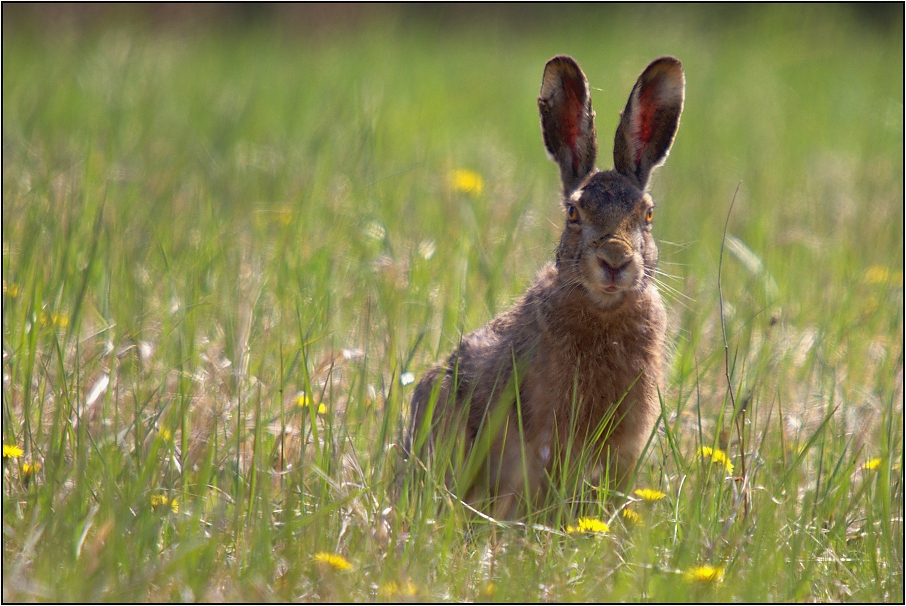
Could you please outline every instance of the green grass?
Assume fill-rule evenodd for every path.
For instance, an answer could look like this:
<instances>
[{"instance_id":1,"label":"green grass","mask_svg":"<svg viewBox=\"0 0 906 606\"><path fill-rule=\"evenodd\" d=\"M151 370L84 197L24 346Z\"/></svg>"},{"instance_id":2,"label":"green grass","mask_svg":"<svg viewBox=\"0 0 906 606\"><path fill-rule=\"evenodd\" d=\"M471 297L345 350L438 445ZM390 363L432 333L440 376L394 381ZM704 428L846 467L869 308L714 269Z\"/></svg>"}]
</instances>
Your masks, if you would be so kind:
<instances>
[{"instance_id":1,"label":"green grass","mask_svg":"<svg viewBox=\"0 0 906 606\"><path fill-rule=\"evenodd\" d=\"M671 7L602 7L511 25L481 13L446 30L443 19L394 15L311 35L271 22L243 29L152 29L116 24L86 32L3 27L3 444L23 448L24 456L3 459L3 599L8 600L357 600L419 600L584 601L903 601L903 21L873 20L844 6L753 7L744 10ZM620 498L590 512L610 525L608 534L577 538L562 527L501 524L475 517L420 470L400 466L399 446L415 378L471 331L510 305L553 252L562 224L556 168L543 154L535 101L545 60L559 52L574 55L590 78L601 144L599 166L610 167L610 140L633 80L652 57L670 53L684 60L688 91L680 131L668 162L654 177L655 222L671 322L671 369L663 393L663 418L636 483L667 494L658 502L630 504L644 522L636 527L616 512ZM728 396L717 284L723 230L733 193L739 183L721 270L730 374L738 414ZM457 192L449 176L456 169L476 171L484 182L481 192ZM684 574L700 564L721 568L722 582L688 582ZM727 451L735 471L700 462L702 445ZM317 552L340 554L354 566L344 572L314 559Z\"/></svg>"}]
</instances>

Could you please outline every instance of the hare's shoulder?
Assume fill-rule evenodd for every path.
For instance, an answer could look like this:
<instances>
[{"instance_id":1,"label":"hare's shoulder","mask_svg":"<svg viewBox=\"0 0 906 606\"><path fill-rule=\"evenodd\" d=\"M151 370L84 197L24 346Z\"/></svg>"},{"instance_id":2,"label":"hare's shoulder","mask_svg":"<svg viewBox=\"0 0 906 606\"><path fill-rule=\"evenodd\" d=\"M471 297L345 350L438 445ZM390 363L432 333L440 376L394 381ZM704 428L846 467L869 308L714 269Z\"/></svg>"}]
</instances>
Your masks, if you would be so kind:
<instances>
[{"instance_id":1,"label":"hare's shoulder","mask_svg":"<svg viewBox=\"0 0 906 606\"><path fill-rule=\"evenodd\" d=\"M484 338L508 350L514 350L518 353L537 343L539 335L549 329L549 318L551 305L556 305L555 300L560 294L559 276L554 263L548 263L540 269L534 281L517 301L512 308L493 319L487 326L477 332Z\"/></svg>"}]
</instances>

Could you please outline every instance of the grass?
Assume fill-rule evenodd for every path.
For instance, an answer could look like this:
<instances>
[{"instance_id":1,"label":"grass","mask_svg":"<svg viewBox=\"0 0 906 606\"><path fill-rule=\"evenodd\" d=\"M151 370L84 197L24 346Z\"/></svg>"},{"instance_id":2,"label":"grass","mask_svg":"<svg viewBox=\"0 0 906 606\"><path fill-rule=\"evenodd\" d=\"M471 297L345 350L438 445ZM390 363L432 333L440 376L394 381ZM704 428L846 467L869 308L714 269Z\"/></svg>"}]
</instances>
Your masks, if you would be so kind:
<instances>
[{"instance_id":1,"label":"grass","mask_svg":"<svg viewBox=\"0 0 906 606\"><path fill-rule=\"evenodd\" d=\"M370 600L589 601L903 601L903 21L872 20L846 6L753 7L743 10L672 7L601 7L512 25L480 14L447 32L443 17L388 15L328 34L296 35L274 22L243 29L161 30L116 23L87 31L25 27L3 30L3 599L13 601ZM414 380L460 338L510 305L552 253L563 221L557 198L557 170L543 155L535 101L544 61L563 51L575 56L590 78L605 167L611 134L634 79L650 59L669 52L683 59L687 77L686 111L668 163L654 176L655 219L671 325L671 365L660 424L635 486L663 492L661 500L615 499L586 513L608 532L567 532L567 526L600 529L562 513L562 526L505 524L472 515L427 474L400 465L399 446ZM717 288L721 244L726 246L720 273L728 349L726 359ZM741 182L725 240L723 230L733 192Z\"/></svg>"}]
</instances>

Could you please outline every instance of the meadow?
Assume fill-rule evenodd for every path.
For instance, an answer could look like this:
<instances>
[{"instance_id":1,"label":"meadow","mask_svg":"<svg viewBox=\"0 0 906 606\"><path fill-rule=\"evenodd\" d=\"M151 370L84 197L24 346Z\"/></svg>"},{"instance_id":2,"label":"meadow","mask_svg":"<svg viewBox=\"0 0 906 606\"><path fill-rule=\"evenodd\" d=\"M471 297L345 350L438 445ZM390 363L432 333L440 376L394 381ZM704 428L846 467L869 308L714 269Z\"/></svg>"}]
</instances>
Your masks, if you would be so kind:
<instances>
[{"instance_id":1,"label":"meadow","mask_svg":"<svg viewBox=\"0 0 906 606\"><path fill-rule=\"evenodd\" d=\"M176 27L115 20L93 27L18 21L4 4L2 121L3 595L4 601L904 601L903 462L903 16L838 5L719 7L644 6L537 8L535 13L376 11L348 26L272 20ZM631 85L649 60L668 53L683 60L687 83L684 115L670 158L652 179L661 286L670 319L670 364L657 431L629 496L596 491L581 520L567 507L542 521L503 522L476 515L445 489L439 475L400 456L414 382L467 333L509 307L553 254L563 225L557 169L543 151L536 102L544 61L562 52L578 59L591 84L603 168L611 167L610 142Z\"/></svg>"}]
</instances>

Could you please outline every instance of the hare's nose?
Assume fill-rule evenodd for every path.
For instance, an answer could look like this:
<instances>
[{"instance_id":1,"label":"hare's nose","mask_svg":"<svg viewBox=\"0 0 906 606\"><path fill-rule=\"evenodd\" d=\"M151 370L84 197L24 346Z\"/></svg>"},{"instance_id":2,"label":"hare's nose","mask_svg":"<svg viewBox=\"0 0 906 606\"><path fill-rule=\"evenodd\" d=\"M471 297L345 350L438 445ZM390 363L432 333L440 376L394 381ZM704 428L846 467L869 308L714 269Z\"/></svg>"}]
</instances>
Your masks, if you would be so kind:
<instances>
[{"instance_id":1,"label":"hare's nose","mask_svg":"<svg viewBox=\"0 0 906 606\"><path fill-rule=\"evenodd\" d=\"M620 241L611 239L600 245L596 253L599 263L604 269L608 269L615 272L621 269L630 263L631 259L630 253L627 247Z\"/></svg>"}]
</instances>

